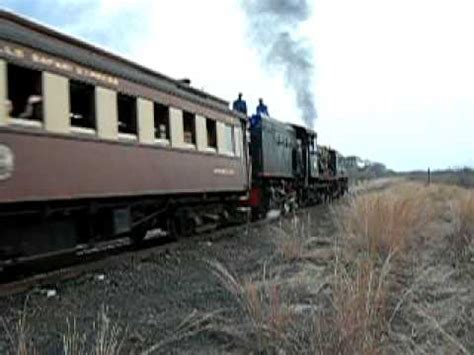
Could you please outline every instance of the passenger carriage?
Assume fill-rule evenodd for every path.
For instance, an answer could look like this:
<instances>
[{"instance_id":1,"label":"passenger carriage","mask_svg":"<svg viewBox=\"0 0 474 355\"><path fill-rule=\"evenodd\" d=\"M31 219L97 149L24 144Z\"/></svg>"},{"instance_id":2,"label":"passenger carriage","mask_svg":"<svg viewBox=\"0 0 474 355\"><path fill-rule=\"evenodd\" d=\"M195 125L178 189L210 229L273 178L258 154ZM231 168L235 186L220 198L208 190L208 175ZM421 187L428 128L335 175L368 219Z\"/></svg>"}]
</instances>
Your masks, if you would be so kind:
<instances>
[{"instance_id":1,"label":"passenger carriage","mask_svg":"<svg viewBox=\"0 0 474 355\"><path fill-rule=\"evenodd\" d=\"M192 87L186 82L174 80L117 56L7 12L0 12L0 260L49 252L91 242L90 238L106 239L128 234L140 239L152 227L169 227L180 235L197 226L229 216L229 206L233 206L246 195L249 187L248 159L244 117L230 110L227 102Z\"/></svg>"}]
</instances>

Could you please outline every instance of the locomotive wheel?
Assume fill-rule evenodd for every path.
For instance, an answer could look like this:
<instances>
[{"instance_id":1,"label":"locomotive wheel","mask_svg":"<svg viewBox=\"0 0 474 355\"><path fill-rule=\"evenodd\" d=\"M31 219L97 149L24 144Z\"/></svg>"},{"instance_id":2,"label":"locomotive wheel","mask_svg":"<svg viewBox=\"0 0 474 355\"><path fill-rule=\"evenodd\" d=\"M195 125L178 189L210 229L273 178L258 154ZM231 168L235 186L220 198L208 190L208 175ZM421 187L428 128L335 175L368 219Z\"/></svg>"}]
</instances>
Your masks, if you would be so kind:
<instances>
[{"instance_id":1,"label":"locomotive wheel","mask_svg":"<svg viewBox=\"0 0 474 355\"><path fill-rule=\"evenodd\" d=\"M258 207L257 208L253 208L251 212L251 218L253 221L257 221L263 219L264 219L265 215L266 215L266 211L264 208Z\"/></svg>"}]
</instances>

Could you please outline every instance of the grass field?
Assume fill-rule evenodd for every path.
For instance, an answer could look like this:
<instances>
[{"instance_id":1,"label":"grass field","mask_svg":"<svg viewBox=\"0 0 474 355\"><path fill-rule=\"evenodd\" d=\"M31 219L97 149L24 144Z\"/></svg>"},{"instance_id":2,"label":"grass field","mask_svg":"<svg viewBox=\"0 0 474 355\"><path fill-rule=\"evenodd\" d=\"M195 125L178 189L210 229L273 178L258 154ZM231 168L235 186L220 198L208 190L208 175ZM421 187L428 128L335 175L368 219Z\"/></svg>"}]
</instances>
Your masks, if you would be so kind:
<instances>
[{"instance_id":1,"label":"grass field","mask_svg":"<svg viewBox=\"0 0 474 355\"><path fill-rule=\"evenodd\" d=\"M466 188L474 188L474 169L465 168L463 169L455 169L449 170L435 171L431 172L431 182L438 184L454 185ZM414 181L425 182L428 180L427 172L412 172L410 173L403 174L408 178Z\"/></svg>"},{"instance_id":2,"label":"grass field","mask_svg":"<svg viewBox=\"0 0 474 355\"><path fill-rule=\"evenodd\" d=\"M332 242L318 240L314 236L310 221L297 216L290 227L282 227L276 238L277 249L289 269L299 264L299 272L289 278L281 277L281 271L272 275L268 270L261 280L241 282L221 266L217 266L217 272L224 285L238 300L248 320L248 324L239 324L239 334L246 330L245 338L250 342L249 350L259 353L277 353L285 348L285 353L336 354L429 353L435 352L469 354L474 351L474 299L473 278L474 192L460 187L434 184L430 186L412 182L395 182L384 188L375 183L359 188L359 192L333 208L332 214L337 231Z\"/></svg>"}]
</instances>

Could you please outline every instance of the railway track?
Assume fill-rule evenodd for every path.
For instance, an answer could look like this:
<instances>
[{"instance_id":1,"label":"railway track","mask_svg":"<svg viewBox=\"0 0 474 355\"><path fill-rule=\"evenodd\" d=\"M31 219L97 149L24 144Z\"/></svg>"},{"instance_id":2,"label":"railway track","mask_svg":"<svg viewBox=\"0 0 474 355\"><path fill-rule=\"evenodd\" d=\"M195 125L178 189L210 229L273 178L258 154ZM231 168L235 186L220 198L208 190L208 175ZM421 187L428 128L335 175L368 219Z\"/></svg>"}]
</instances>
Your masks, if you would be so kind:
<instances>
[{"instance_id":1,"label":"railway track","mask_svg":"<svg viewBox=\"0 0 474 355\"><path fill-rule=\"evenodd\" d=\"M179 245L179 241L174 240L168 237L153 238L148 238L139 245L135 244L127 238L115 240L108 243L100 243L89 248L85 247L79 247L73 250L69 250L36 258L19 260L19 262L12 266L4 265L3 270L0 275L0 296L3 296L20 293L30 290L37 287L44 287L59 282L76 278L84 274L96 271L105 266L110 258L119 257L127 258L145 256L146 253L156 253L165 252Z\"/></svg>"},{"instance_id":2,"label":"railway track","mask_svg":"<svg viewBox=\"0 0 474 355\"><path fill-rule=\"evenodd\" d=\"M40 259L27 258L19 260L13 267L5 263L0 274L0 297L27 292L34 289L46 288L58 283L78 278L88 273L97 272L105 267L112 258L121 258L124 262L128 260L145 258L150 255L155 255L169 252L179 247L182 242L189 239L193 242L212 241L218 240L229 234L246 233L250 227L255 228L272 222L275 218L269 218L262 220L236 225L227 226L213 231L194 235L184 240L176 240L162 233L150 233L142 243L137 245L127 238L120 239L107 243L101 243L89 248L82 246L75 249L45 256Z\"/></svg>"}]
</instances>

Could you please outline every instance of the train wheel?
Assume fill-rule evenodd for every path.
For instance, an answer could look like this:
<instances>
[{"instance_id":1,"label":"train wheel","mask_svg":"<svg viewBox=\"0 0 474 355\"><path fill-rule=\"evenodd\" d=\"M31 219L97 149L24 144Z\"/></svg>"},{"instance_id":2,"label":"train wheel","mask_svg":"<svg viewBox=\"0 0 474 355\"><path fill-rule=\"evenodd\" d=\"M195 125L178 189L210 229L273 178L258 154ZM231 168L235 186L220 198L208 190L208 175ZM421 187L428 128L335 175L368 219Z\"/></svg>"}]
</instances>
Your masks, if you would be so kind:
<instances>
[{"instance_id":1,"label":"train wheel","mask_svg":"<svg viewBox=\"0 0 474 355\"><path fill-rule=\"evenodd\" d=\"M192 217L192 213L190 209L181 209L176 211L174 215L170 217L168 225L169 225L169 231L172 237L176 239L184 238L189 236L193 234L195 229L195 222Z\"/></svg>"},{"instance_id":2,"label":"train wheel","mask_svg":"<svg viewBox=\"0 0 474 355\"><path fill-rule=\"evenodd\" d=\"M144 240L148 232L148 229L143 227L138 227L136 228L130 232L130 238L132 239L133 243L138 245L139 244Z\"/></svg>"},{"instance_id":3,"label":"train wheel","mask_svg":"<svg viewBox=\"0 0 474 355\"><path fill-rule=\"evenodd\" d=\"M265 208L259 207L255 207L257 208L252 208L251 213L251 218L253 221L257 221L265 218L267 211Z\"/></svg>"}]
</instances>

